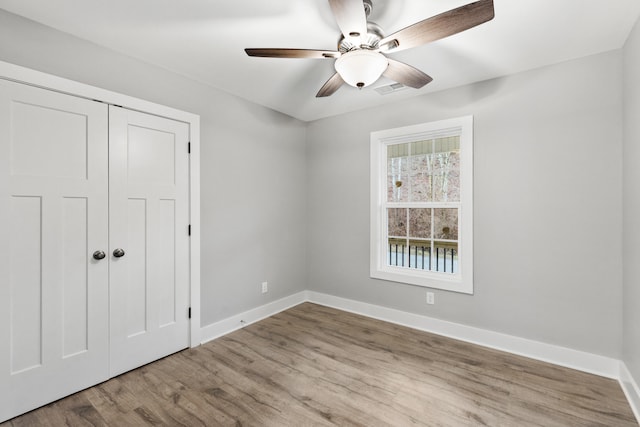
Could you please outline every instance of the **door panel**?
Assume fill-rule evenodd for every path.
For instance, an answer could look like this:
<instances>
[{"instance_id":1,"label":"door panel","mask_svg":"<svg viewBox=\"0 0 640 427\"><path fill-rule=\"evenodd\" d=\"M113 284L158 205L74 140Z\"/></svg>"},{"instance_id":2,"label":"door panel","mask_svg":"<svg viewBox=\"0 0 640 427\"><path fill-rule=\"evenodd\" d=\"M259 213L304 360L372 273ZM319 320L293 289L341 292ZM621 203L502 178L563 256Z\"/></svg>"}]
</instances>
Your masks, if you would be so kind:
<instances>
[{"instance_id":1,"label":"door panel","mask_svg":"<svg viewBox=\"0 0 640 427\"><path fill-rule=\"evenodd\" d=\"M12 107L12 125L14 132L11 141L11 166L13 175L26 175L48 177L66 177L78 179L87 179L87 161L88 141L86 137L87 123L87 116L82 112L61 109L57 106L47 106L14 100ZM41 143L46 140L46 144Z\"/></svg>"},{"instance_id":2,"label":"door panel","mask_svg":"<svg viewBox=\"0 0 640 427\"><path fill-rule=\"evenodd\" d=\"M175 185L175 166L176 147L175 134L161 130L151 129L129 123L128 130L128 136L127 153L128 157L127 170L129 183L143 183Z\"/></svg>"},{"instance_id":3,"label":"door panel","mask_svg":"<svg viewBox=\"0 0 640 427\"><path fill-rule=\"evenodd\" d=\"M108 378L108 288L108 263L93 260L90 254L99 249L106 250L108 241L108 136L107 107L103 104L24 85L0 80L0 225L0 357L0 420L37 407L102 381Z\"/></svg>"},{"instance_id":4,"label":"door panel","mask_svg":"<svg viewBox=\"0 0 640 427\"><path fill-rule=\"evenodd\" d=\"M178 254L176 254L176 215L176 200L159 200L158 207L158 225L157 244L159 248L166 248L164 250L157 252L158 260L158 264L163 266L162 274L156 276L159 299L158 314L158 324L160 328L167 327L176 322L176 293L177 289L176 276L176 262L178 259ZM186 229L182 228L183 235Z\"/></svg>"},{"instance_id":5,"label":"door panel","mask_svg":"<svg viewBox=\"0 0 640 427\"><path fill-rule=\"evenodd\" d=\"M87 286L86 278L88 273L89 252L88 231L88 197L65 197L63 201L62 212L63 223L61 248L63 261L63 286L62 293L63 317L64 321L62 330L63 338L63 357L69 357L88 350L88 314L86 301L90 291Z\"/></svg>"},{"instance_id":6,"label":"door panel","mask_svg":"<svg viewBox=\"0 0 640 427\"><path fill-rule=\"evenodd\" d=\"M127 295L126 316L127 338L147 331L147 309L146 305L147 275L147 241L146 237L147 223L146 199L129 199L127 202L128 206L127 239L126 255L128 264L127 275L128 284L126 289Z\"/></svg>"},{"instance_id":7,"label":"door panel","mask_svg":"<svg viewBox=\"0 0 640 427\"><path fill-rule=\"evenodd\" d=\"M189 213L188 182L188 154L187 149L189 128L187 124L118 107L110 107L109 129L110 139L110 252L122 247L126 254L118 259L111 255L111 375L116 375L185 348L189 346L188 314L189 288L189 238L187 231Z\"/></svg>"},{"instance_id":8,"label":"door panel","mask_svg":"<svg viewBox=\"0 0 640 427\"><path fill-rule=\"evenodd\" d=\"M11 215L12 233L10 249L10 255L11 265L21 267L11 269L9 281L10 287L10 303L9 307L11 331L10 354L10 374L15 375L25 371L39 367L42 363L42 249L41 245L42 239L41 223L42 210L40 197L19 197L11 196Z\"/></svg>"}]
</instances>

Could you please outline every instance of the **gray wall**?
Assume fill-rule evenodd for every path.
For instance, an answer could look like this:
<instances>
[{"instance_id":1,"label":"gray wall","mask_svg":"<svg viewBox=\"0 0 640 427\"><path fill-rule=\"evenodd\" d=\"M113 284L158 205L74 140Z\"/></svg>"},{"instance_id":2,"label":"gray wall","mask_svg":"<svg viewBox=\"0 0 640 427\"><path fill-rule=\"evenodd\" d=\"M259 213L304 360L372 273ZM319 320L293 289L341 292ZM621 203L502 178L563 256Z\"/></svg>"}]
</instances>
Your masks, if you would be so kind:
<instances>
[{"instance_id":1,"label":"gray wall","mask_svg":"<svg viewBox=\"0 0 640 427\"><path fill-rule=\"evenodd\" d=\"M632 374L636 381L640 380L640 265L638 261L640 257L640 84L637 79L640 74L640 21L638 21L623 50L624 54L623 68L624 72L623 88L624 98L624 142L623 146L624 172L624 183L623 187L624 205L623 215L624 221L623 249L624 263L623 293L624 297L623 348L623 360Z\"/></svg>"},{"instance_id":2,"label":"gray wall","mask_svg":"<svg viewBox=\"0 0 640 427\"><path fill-rule=\"evenodd\" d=\"M9 62L195 113L201 115L202 313L201 320L204 325L305 289L305 179L305 124L294 119L161 69L0 10L0 60ZM263 296L260 291L260 282L269 280L271 291Z\"/></svg>"},{"instance_id":3,"label":"gray wall","mask_svg":"<svg viewBox=\"0 0 640 427\"><path fill-rule=\"evenodd\" d=\"M307 130L308 198L308 287L313 290L612 357L620 357L622 322L622 156L621 52L615 51L485 82L420 97L389 106L362 111L310 123ZM372 131L449 118L474 114L475 171L474 178L475 294L471 296L436 290L436 305L426 306L424 288L369 279L369 138Z\"/></svg>"}]
</instances>

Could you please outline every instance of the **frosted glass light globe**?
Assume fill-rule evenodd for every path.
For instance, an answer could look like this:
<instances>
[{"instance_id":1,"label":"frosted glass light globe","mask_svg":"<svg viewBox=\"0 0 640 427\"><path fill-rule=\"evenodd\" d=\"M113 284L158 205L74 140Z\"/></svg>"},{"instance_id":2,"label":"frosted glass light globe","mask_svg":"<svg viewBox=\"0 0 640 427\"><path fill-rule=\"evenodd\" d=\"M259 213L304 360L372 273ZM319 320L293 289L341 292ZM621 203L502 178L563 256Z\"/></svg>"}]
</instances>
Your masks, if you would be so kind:
<instances>
[{"instance_id":1,"label":"frosted glass light globe","mask_svg":"<svg viewBox=\"0 0 640 427\"><path fill-rule=\"evenodd\" d=\"M352 86L360 88L368 86L378 80L388 66L388 61L386 57L380 53L364 49L347 52L339 57L335 63L335 69L346 83Z\"/></svg>"}]
</instances>

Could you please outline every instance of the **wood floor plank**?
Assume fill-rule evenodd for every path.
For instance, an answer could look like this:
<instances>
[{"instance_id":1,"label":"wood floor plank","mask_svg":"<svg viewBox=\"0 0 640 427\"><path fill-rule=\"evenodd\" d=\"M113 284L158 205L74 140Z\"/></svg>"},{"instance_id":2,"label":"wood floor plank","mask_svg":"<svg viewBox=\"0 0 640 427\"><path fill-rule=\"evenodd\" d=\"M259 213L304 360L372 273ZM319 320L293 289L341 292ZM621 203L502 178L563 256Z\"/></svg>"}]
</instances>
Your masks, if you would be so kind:
<instances>
[{"instance_id":1,"label":"wood floor plank","mask_svg":"<svg viewBox=\"0 0 640 427\"><path fill-rule=\"evenodd\" d=\"M196 348L183 351L6 422L0 427L45 426L304 426L499 426L538 427L571 426L639 426L617 381L581 372L309 303L305 303Z\"/></svg>"}]
</instances>

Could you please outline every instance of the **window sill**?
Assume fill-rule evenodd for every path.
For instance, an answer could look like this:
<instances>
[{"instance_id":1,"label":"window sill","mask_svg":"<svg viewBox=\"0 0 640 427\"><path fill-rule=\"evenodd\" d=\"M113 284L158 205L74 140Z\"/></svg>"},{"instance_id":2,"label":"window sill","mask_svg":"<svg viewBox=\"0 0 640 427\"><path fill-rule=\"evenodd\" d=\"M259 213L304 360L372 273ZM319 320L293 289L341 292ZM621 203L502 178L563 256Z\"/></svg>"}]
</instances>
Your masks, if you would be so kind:
<instances>
[{"instance_id":1,"label":"window sill","mask_svg":"<svg viewBox=\"0 0 640 427\"><path fill-rule=\"evenodd\" d=\"M387 267L382 269L372 268L370 272L370 277L374 279L378 279L402 283L417 286L443 290L468 294L473 294L473 284L471 280L466 280L459 274L433 273L432 274L420 272L413 273L402 268Z\"/></svg>"}]
</instances>

